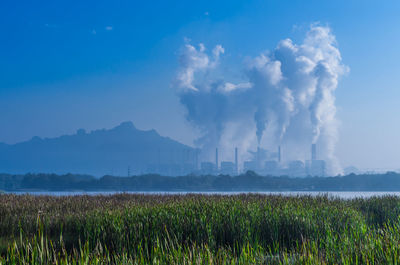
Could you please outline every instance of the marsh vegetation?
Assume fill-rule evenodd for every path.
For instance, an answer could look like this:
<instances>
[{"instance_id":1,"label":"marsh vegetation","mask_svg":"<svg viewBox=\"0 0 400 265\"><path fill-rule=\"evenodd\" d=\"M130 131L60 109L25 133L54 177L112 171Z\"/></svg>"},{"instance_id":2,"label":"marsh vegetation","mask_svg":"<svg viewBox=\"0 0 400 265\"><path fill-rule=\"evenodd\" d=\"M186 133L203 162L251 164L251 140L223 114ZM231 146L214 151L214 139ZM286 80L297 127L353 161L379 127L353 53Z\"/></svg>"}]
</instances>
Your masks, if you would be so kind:
<instances>
[{"instance_id":1,"label":"marsh vegetation","mask_svg":"<svg viewBox=\"0 0 400 265\"><path fill-rule=\"evenodd\" d=\"M0 264L205 264L398 264L400 260L400 198L391 196L362 199L342 200L325 196L312 197L308 196L287 197L274 195L259 195L253 194L225 196L211 195L146 195L118 194L110 196L75 196L65 197L18 195L0 195Z\"/></svg>"}]
</instances>

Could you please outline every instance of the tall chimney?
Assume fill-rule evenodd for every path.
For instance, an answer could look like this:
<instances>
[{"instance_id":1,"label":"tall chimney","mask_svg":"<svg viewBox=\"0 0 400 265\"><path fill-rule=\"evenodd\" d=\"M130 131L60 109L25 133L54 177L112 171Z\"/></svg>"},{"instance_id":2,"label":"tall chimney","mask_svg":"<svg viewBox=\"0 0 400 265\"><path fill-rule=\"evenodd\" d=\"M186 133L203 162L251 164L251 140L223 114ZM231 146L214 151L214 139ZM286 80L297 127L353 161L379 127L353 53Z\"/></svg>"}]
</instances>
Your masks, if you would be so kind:
<instances>
[{"instance_id":1,"label":"tall chimney","mask_svg":"<svg viewBox=\"0 0 400 265\"><path fill-rule=\"evenodd\" d=\"M235 151L235 172L237 176L238 174L238 149L236 146Z\"/></svg>"},{"instance_id":2,"label":"tall chimney","mask_svg":"<svg viewBox=\"0 0 400 265\"><path fill-rule=\"evenodd\" d=\"M316 160L317 159L316 154L316 144L312 144L311 151L311 158L312 160Z\"/></svg>"},{"instance_id":3,"label":"tall chimney","mask_svg":"<svg viewBox=\"0 0 400 265\"><path fill-rule=\"evenodd\" d=\"M215 163L215 167L218 172L219 165L218 160L218 148L216 148L216 153L215 160L216 158Z\"/></svg>"},{"instance_id":4,"label":"tall chimney","mask_svg":"<svg viewBox=\"0 0 400 265\"><path fill-rule=\"evenodd\" d=\"M198 170L198 157L199 151L197 148L195 151L195 170Z\"/></svg>"},{"instance_id":5,"label":"tall chimney","mask_svg":"<svg viewBox=\"0 0 400 265\"><path fill-rule=\"evenodd\" d=\"M279 144L278 149L278 162L281 163L281 147Z\"/></svg>"}]
</instances>

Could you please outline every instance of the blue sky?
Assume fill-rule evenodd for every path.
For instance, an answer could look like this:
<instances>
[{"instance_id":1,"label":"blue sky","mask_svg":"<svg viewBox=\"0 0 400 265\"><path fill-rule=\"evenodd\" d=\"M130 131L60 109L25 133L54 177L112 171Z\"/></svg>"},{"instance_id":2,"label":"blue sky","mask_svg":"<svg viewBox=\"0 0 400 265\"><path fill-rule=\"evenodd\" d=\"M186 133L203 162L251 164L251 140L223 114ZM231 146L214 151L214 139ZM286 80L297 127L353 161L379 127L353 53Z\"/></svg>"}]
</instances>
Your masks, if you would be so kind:
<instances>
[{"instance_id":1,"label":"blue sky","mask_svg":"<svg viewBox=\"0 0 400 265\"><path fill-rule=\"evenodd\" d=\"M188 37L194 45L202 41L208 48L221 43L225 49L224 62L231 66L232 75L246 56L255 56L263 51L274 48L281 39L291 38L295 41L301 41L310 24L317 22L330 26L337 39L344 63L350 68L350 72L341 80L336 92L338 113L340 123L340 137L336 153L344 166L353 165L362 168L400 168L400 125L398 118L400 111L400 26L400 1L178 1L45 1L1 1L0 9L0 142L13 143L28 139L34 136L51 137L72 133L79 128L92 129L113 127L123 121L132 120L139 129L154 129L165 135L191 145L196 134L184 120L183 110L171 84L178 68L177 53Z\"/></svg>"}]
</instances>

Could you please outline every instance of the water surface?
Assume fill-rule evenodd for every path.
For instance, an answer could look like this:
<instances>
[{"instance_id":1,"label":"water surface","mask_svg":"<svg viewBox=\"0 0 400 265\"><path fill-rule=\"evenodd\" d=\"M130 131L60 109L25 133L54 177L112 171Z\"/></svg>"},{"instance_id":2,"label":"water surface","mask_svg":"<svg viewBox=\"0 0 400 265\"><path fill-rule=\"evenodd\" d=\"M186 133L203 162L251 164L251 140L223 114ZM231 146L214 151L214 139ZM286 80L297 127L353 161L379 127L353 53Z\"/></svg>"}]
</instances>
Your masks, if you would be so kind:
<instances>
[{"instance_id":1,"label":"water surface","mask_svg":"<svg viewBox=\"0 0 400 265\"><path fill-rule=\"evenodd\" d=\"M336 192L328 191L330 192L316 191L293 191L271 192L206 192L131 192L109 191L95 191L91 192L73 191L60 191L56 192L50 191L33 191L31 192L7 192L5 193L21 195L24 194L36 195L65 196L90 195L90 196L103 195L110 195L126 193L128 194L163 195L178 195L193 194L216 195L226 195L249 194L247 193L255 194L274 195L293 196L297 196L306 195L315 196L326 195L330 197L334 197L343 199L364 198L374 197L375 196L380 197L389 195L394 196L400 196L400 192L382 192L360 191L355 192L353 191Z\"/></svg>"}]
</instances>

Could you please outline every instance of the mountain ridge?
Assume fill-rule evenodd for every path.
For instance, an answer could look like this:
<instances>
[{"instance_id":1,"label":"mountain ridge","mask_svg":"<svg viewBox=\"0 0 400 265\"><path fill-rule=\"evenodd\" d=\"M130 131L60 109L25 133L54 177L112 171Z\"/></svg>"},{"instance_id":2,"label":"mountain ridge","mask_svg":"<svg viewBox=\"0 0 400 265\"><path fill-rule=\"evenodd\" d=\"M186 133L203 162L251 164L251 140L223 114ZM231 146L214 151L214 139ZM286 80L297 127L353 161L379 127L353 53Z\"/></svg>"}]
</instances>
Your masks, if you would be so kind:
<instances>
[{"instance_id":1,"label":"mountain ridge","mask_svg":"<svg viewBox=\"0 0 400 265\"><path fill-rule=\"evenodd\" d=\"M102 129L94 130L88 133L82 129L78 129L76 133L71 135L64 135L52 138L41 138L36 136L27 141L11 144L0 143L0 172L11 173L22 173L33 172L66 174L67 173L81 173L99 176L106 174L117 174L121 175L128 170L128 166L132 173L143 173L152 165L163 162L168 157L167 153L180 152L194 152L195 149L170 138L159 135L156 130L140 130L135 127L133 123L128 121L110 129ZM174 163L179 161L168 161L168 163Z\"/></svg>"}]
</instances>

